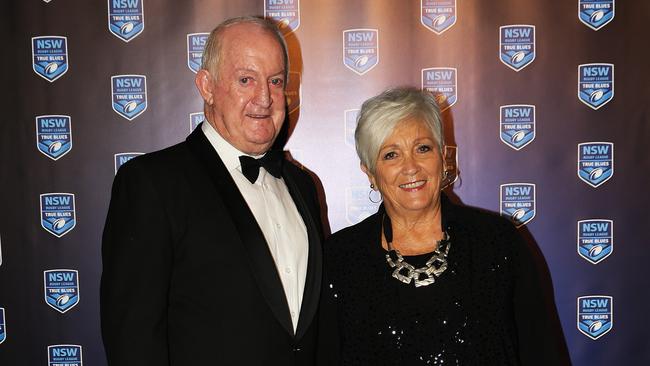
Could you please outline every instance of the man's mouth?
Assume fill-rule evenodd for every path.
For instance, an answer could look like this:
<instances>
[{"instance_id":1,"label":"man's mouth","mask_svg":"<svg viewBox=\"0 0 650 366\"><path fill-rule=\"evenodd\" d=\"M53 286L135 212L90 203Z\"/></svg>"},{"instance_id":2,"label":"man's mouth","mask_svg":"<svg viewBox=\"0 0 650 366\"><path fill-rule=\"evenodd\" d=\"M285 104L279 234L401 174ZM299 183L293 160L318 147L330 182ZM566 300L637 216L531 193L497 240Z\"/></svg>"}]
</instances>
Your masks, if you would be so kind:
<instances>
[{"instance_id":1,"label":"man's mouth","mask_svg":"<svg viewBox=\"0 0 650 366\"><path fill-rule=\"evenodd\" d=\"M245 115L247 116L247 117L255 119L266 119L271 117L271 115L269 114L254 114L250 113Z\"/></svg>"}]
</instances>

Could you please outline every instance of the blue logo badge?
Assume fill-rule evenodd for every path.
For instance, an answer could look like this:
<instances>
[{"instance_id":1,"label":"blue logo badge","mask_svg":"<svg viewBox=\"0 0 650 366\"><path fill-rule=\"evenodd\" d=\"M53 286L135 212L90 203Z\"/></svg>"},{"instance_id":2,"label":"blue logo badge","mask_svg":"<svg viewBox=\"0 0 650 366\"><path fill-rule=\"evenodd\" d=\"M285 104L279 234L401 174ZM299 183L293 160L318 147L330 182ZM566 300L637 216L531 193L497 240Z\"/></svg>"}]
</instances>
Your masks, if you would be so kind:
<instances>
[{"instance_id":1,"label":"blue logo badge","mask_svg":"<svg viewBox=\"0 0 650 366\"><path fill-rule=\"evenodd\" d=\"M613 297L609 296L593 295L595 296L583 296L577 298L577 326L579 331L593 340L596 340L611 330L613 326Z\"/></svg>"},{"instance_id":2,"label":"blue logo badge","mask_svg":"<svg viewBox=\"0 0 650 366\"><path fill-rule=\"evenodd\" d=\"M614 96L614 65L606 63L593 63L589 64L581 64L578 68L578 98L585 104L595 110L608 103Z\"/></svg>"},{"instance_id":3,"label":"blue logo badge","mask_svg":"<svg viewBox=\"0 0 650 366\"><path fill-rule=\"evenodd\" d=\"M499 54L501 62L517 72L532 63L536 56L535 47L535 26L531 25L509 25L500 27L500 41Z\"/></svg>"},{"instance_id":4,"label":"blue logo badge","mask_svg":"<svg viewBox=\"0 0 650 366\"><path fill-rule=\"evenodd\" d=\"M74 194L66 193L49 193L40 195L41 221L41 226L47 231L59 238L71 231L76 226L75 213L75 199Z\"/></svg>"},{"instance_id":5,"label":"blue logo badge","mask_svg":"<svg viewBox=\"0 0 650 366\"><path fill-rule=\"evenodd\" d=\"M121 40L128 42L138 36L144 30L144 17L143 4L142 0L108 0L108 23L109 31Z\"/></svg>"},{"instance_id":6,"label":"blue logo badge","mask_svg":"<svg viewBox=\"0 0 650 366\"><path fill-rule=\"evenodd\" d=\"M143 155L145 153L137 152L126 152L124 153L118 153L114 155L115 170L115 174L116 174L120 167L125 163L133 158L137 156Z\"/></svg>"},{"instance_id":7,"label":"blue logo badge","mask_svg":"<svg viewBox=\"0 0 650 366\"><path fill-rule=\"evenodd\" d=\"M578 253L584 259L593 264L597 264L610 255L613 251L613 221L605 219L591 219L587 220L582 220L578 221L577 247Z\"/></svg>"},{"instance_id":8,"label":"blue logo badge","mask_svg":"<svg viewBox=\"0 0 650 366\"><path fill-rule=\"evenodd\" d=\"M344 140L347 145L355 149L356 144L355 139L355 132L357 125L357 120L360 109L349 109L344 111L344 129L345 131Z\"/></svg>"},{"instance_id":9,"label":"blue logo badge","mask_svg":"<svg viewBox=\"0 0 650 366\"><path fill-rule=\"evenodd\" d=\"M54 345L48 346L48 366L82 366L82 347L79 345L62 344L64 345Z\"/></svg>"},{"instance_id":10,"label":"blue logo badge","mask_svg":"<svg viewBox=\"0 0 650 366\"><path fill-rule=\"evenodd\" d=\"M300 108L301 104L302 97L301 82L301 73L299 72L289 71L289 78L285 91L287 107L290 114L294 112Z\"/></svg>"},{"instance_id":11,"label":"blue logo badge","mask_svg":"<svg viewBox=\"0 0 650 366\"><path fill-rule=\"evenodd\" d=\"M68 61L67 38L60 36L42 36L38 37L32 37L33 70L47 81L52 82L56 80L68 71Z\"/></svg>"},{"instance_id":12,"label":"blue logo badge","mask_svg":"<svg viewBox=\"0 0 650 366\"><path fill-rule=\"evenodd\" d=\"M56 269L54 270L48 270L44 271L44 282L45 300L48 305L61 313L64 313L76 306L79 301L79 291L78 270Z\"/></svg>"},{"instance_id":13,"label":"blue logo badge","mask_svg":"<svg viewBox=\"0 0 650 366\"><path fill-rule=\"evenodd\" d=\"M607 142L588 142L578 144L578 177L586 183L595 188L599 186L611 178L614 173L614 147L613 143Z\"/></svg>"},{"instance_id":14,"label":"blue logo badge","mask_svg":"<svg viewBox=\"0 0 650 366\"><path fill-rule=\"evenodd\" d=\"M500 185L500 199L501 215L510 219L515 225L518 228L530 222L536 216L535 184L527 183L510 183Z\"/></svg>"},{"instance_id":15,"label":"blue logo badge","mask_svg":"<svg viewBox=\"0 0 650 366\"><path fill-rule=\"evenodd\" d=\"M71 120L70 116L62 115L43 115L36 117L36 144L39 151L48 157L56 161L70 151L72 147L72 141Z\"/></svg>"},{"instance_id":16,"label":"blue logo badge","mask_svg":"<svg viewBox=\"0 0 650 366\"><path fill-rule=\"evenodd\" d=\"M205 121L204 112L197 112L195 113L191 113L189 114L190 126L190 134L201 122Z\"/></svg>"},{"instance_id":17,"label":"blue logo badge","mask_svg":"<svg viewBox=\"0 0 650 366\"><path fill-rule=\"evenodd\" d=\"M140 75L117 75L111 77L112 106L114 111L123 117L130 121L142 114L147 108L146 76Z\"/></svg>"},{"instance_id":18,"label":"blue logo badge","mask_svg":"<svg viewBox=\"0 0 650 366\"><path fill-rule=\"evenodd\" d=\"M520 150L535 139L535 105L506 105L500 107L500 138L503 143L516 150Z\"/></svg>"},{"instance_id":19,"label":"blue logo badge","mask_svg":"<svg viewBox=\"0 0 650 366\"><path fill-rule=\"evenodd\" d=\"M578 16L581 22L596 31L600 29L613 20L615 13L615 0L578 0Z\"/></svg>"},{"instance_id":20,"label":"blue logo badge","mask_svg":"<svg viewBox=\"0 0 650 366\"><path fill-rule=\"evenodd\" d=\"M0 307L0 344L1 344L5 341L7 332L6 333L5 313L5 309Z\"/></svg>"},{"instance_id":21,"label":"blue logo badge","mask_svg":"<svg viewBox=\"0 0 650 366\"><path fill-rule=\"evenodd\" d=\"M457 68L435 67L434 68L421 69L421 88L434 94L435 98L438 103L441 110L442 111L446 110L457 102L458 91L457 82Z\"/></svg>"},{"instance_id":22,"label":"blue logo badge","mask_svg":"<svg viewBox=\"0 0 650 366\"><path fill-rule=\"evenodd\" d=\"M288 34L298 29L300 25L300 11L299 0L264 0L264 17L274 20L277 24L278 27L283 34Z\"/></svg>"},{"instance_id":23,"label":"blue logo badge","mask_svg":"<svg viewBox=\"0 0 650 366\"><path fill-rule=\"evenodd\" d=\"M203 54L206 43L210 33L193 33L187 35L187 51L188 65L189 69L196 74L201 67Z\"/></svg>"},{"instance_id":24,"label":"blue logo badge","mask_svg":"<svg viewBox=\"0 0 650 366\"><path fill-rule=\"evenodd\" d=\"M421 0L421 23L428 29L439 35L453 26L456 22L456 0Z\"/></svg>"},{"instance_id":25,"label":"blue logo badge","mask_svg":"<svg viewBox=\"0 0 650 366\"><path fill-rule=\"evenodd\" d=\"M351 224L355 224L360 222L378 211L379 203L374 203L370 201L369 192L369 186L358 186L356 187L346 187L345 194L346 220ZM373 200L378 200L379 194L376 192L371 193ZM377 196L377 198L373 197Z\"/></svg>"},{"instance_id":26,"label":"blue logo badge","mask_svg":"<svg viewBox=\"0 0 650 366\"><path fill-rule=\"evenodd\" d=\"M359 75L363 75L369 71L377 65L379 60L378 29L352 29L343 31L343 62L345 66Z\"/></svg>"}]
</instances>

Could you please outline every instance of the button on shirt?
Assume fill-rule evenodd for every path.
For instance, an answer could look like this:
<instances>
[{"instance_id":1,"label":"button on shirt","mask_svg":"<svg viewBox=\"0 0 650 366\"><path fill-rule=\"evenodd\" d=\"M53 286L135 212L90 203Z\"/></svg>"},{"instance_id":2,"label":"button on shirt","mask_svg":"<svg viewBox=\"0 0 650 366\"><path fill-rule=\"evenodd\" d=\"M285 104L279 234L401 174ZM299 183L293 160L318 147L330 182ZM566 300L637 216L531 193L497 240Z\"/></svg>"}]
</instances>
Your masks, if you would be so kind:
<instances>
[{"instance_id":1,"label":"button on shirt","mask_svg":"<svg viewBox=\"0 0 650 366\"><path fill-rule=\"evenodd\" d=\"M308 239L305 225L289 193L287 186L282 178L276 178L269 174L264 168L260 168L260 174L253 185L242 173L239 159L239 155L248 155L241 152L227 142L206 120L202 125L203 132L220 157L234 181L255 218L265 238L274 261L283 286L295 332L300 312L306 276L308 255Z\"/></svg>"}]
</instances>

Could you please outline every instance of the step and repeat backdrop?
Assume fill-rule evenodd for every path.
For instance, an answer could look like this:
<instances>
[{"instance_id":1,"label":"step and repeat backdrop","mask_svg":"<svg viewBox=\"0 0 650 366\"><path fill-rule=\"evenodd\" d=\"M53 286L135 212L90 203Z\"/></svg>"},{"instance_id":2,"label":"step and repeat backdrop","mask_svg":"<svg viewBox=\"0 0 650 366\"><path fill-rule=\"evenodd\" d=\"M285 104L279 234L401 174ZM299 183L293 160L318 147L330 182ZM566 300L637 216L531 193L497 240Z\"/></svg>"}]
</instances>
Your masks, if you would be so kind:
<instances>
[{"instance_id":1,"label":"step and repeat backdrop","mask_svg":"<svg viewBox=\"0 0 650 366\"><path fill-rule=\"evenodd\" d=\"M332 232L360 221L376 210L355 153L353 135L359 106L366 99L391 86L413 85L434 92L444 110L447 166L453 168L455 181L447 189L454 199L508 216L546 259L562 326L574 365L650 365L650 321L647 314L650 284L647 239L650 174L650 78L649 67L650 5L647 1L581 0L418 0L254 0L244 1L210 0L172 1L144 0L24 0L3 4L4 61L0 160L1 205L0 218L0 365L105 365L99 326L98 291L101 268L101 234L115 172L126 160L182 141L202 119L202 101L193 84L208 32L223 19L243 15L258 15L276 19L290 46L289 139L284 149L319 178Z\"/></svg>"}]
</instances>

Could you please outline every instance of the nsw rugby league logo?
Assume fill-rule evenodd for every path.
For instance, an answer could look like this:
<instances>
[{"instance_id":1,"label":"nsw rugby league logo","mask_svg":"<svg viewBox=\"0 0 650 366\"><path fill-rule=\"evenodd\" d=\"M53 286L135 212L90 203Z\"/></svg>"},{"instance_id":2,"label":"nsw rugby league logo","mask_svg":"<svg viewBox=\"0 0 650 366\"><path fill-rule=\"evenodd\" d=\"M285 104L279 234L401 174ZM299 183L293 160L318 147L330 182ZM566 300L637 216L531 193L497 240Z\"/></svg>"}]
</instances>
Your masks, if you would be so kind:
<instances>
[{"instance_id":1,"label":"nsw rugby league logo","mask_svg":"<svg viewBox=\"0 0 650 366\"><path fill-rule=\"evenodd\" d=\"M347 187L345 193L346 220L351 224L355 224L360 222L378 211L379 203L372 202L369 198L369 190L368 186L355 186L353 187ZM373 193L374 196L379 194Z\"/></svg>"},{"instance_id":2,"label":"nsw rugby league logo","mask_svg":"<svg viewBox=\"0 0 650 366\"><path fill-rule=\"evenodd\" d=\"M74 194L66 193L48 193L40 195L40 201L41 225L46 231L59 238L68 233L76 226L75 211L75 198Z\"/></svg>"},{"instance_id":3,"label":"nsw rugby league logo","mask_svg":"<svg viewBox=\"0 0 650 366\"><path fill-rule=\"evenodd\" d=\"M187 35L187 55L188 67L192 72L197 73L201 67L203 54L206 43L210 33L193 33Z\"/></svg>"},{"instance_id":4,"label":"nsw rugby league logo","mask_svg":"<svg viewBox=\"0 0 650 366\"><path fill-rule=\"evenodd\" d=\"M444 111L455 104L456 104L458 98L457 69L455 68L443 67L434 67L421 70L421 88L433 94L441 110Z\"/></svg>"},{"instance_id":5,"label":"nsw rugby league logo","mask_svg":"<svg viewBox=\"0 0 650 366\"><path fill-rule=\"evenodd\" d=\"M41 36L32 38L32 47L33 69L35 73L51 83L56 80L68 71L68 61L67 38L62 36Z\"/></svg>"},{"instance_id":6,"label":"nsw rugby league logo","mask_svg":"<svg viewBox=\"0 0 650 366\"><path fill-rule=\"evenodd\" d=\"M595 110L599 109L613 99L614 95L614 65L607 63L592 63L588 64L581 64L578 68L578 96L579 100L591 108Z\"/></svg>"},{"instance_id":7,"label":"nsw rugby league logo","mask_svg":"<svg viewBox=\"0 0 650 366\"><path fill-rule=\"evenodd\" d=\"M578 253L582 258L593 264L597 264L613 253L613 221L605 219L589 219L578 221L577 247Z\"/></svg>"},{"instance_id":8,"label":"nsw rugby league logo","mask_svg":"<svg viewBox=\"0 0 650 366\"><path fill-rule=\"evenodd\" d=\"M124 153L118 153L114 155L114 159L115 173L116 174L120 167L127 162L135 157L142 155L144 154L140 152L126 152Z\"/></svg>"},{"instance_id":9,"label":"nsw rugby league logo","mask_svg":"<svg viewBox=\"0 0 650 366\"><path fill-rule=\"evenodd\" d=\"M48 366L83 366L82 362L82 347L79 345L62 344L60 345L52 345L48 346Z\"/></svg>"},{"instance_id":10,"label":"nsw rugby league logo","mask_svg":"<svg viewBox=\"0 0 650 366\"><path fill-rule=\"evenodd\" d=\"M189 118L190 126L190 133L202 122L203 122L205 118L204 116L204 112L197 112L193 113L190 113Z\"/></svg>"},{"instance_id":11,"label":"nsw rugby league logo","mask_svg":"<svg viewBox=\"0 0 650 366\"><path fill-rule=\"evenodd\" d=\"M117 37L125 42L129 42L139 35L144 30L144 19L143 0L108 0L108 27L110 32Z\"/></svg>"},{"instance_id":12,"label":"nsw rugby league logo","mask_svg":"<svg viewBox=\"0 0 650 366\"><path fill-rule=\"evenodd\" d=\"M343 62L346 67L359 75L363 75L375 67L379 61L378 29L351 29L343 31Z\"/></svg>"},{"instance_id":13,"label":"nsw rugby league logo","mask_svg":"<svg viewBox=\"0 0 650 366\"><path fill-rule=\"evenodd\" d=\"M500 107L500 138L503 143L515 150L519 150L532 142L535 138L536 133L535 105L506 105Z\"/></svg>"},{"instance_id":14,"label":"nsw rugby league logo","mask_svg":"<svg viewBox=\"0 0 650 366\"><path fill-rule=\"evenodd\" d=\"M499 57L501 62L510 68L518 72L533 62L536 55L535 32L535 26L531 25L507 25L500 27L500 36Z\"/></svg>"},{"instance_id":15,"label":"nsw rugby league logo","mask_svg":"<svg viewBox=\"0 0 650 366\"><path fill-rule=\"evenodd\" d=\"M144 112L147 108L147 99L146 76L142 75L117 75L111 77L112 106L113 110L121 116L130 121L134 119Z\"/></svg>"},{"instance_id":16,"label":"nsw rugby league logo","mask_svg":"<svg viewBox=\"0 0 650 366\"><path fill-rule=\"evenodd\" d=\"M577 297L577 327L580 332L593 340L596 340L612 330L613 324L613 296L592 295L590 296Z\"/></svg>"},{"instance_id":17,"label":"nsw rugby league logo","mask_svg":"<svg viewBox=\"0 0 650 366\"><path fill-rule=\"evenodd\" d=\"M57 160L68 153L72 147L71 117L64 115L44 115L36 117L36 141L37 149L43 154L53 160Z\"/></svg>"},{"instance_id":18,"label":"nsw rugby league logo","mask_svg":"<svg viewBox=\"0 0 650 366\"><path fill-rule=\"evenodd\" d=\"M298 29L300 25L300 9L299 0L264 0L264 17L275 21L278 27L283 34L288 34Z\"/></svg>"},{"instance_id":19,"label":"nsw rugby league logo","mask_svg":"<svg viewBox=\"0 0 650 366\"><path fill-rule=\"evenodd\" d=\"M421 24L438 35L439 35L453 26L456 22L457 15L456 14L457 9L456 4L456 0L421 0Z\"/></svg>"},{"instance_id":20,"label":"nsw rugby league logo","mask_svg":"<svg viewBox=\"0 0 650 366\"><path fill-rule=\"evenodd\" d=\"M500 185L500 199L501 215L511 220L515 225L518 228L530 222L536 216L536 188L535 184L527 183L509 183Z\"/></svg>"},{"instance_id":21,"label":"nsw rugby league logo","mask_svg":"<svg viewBox=\"0 0 650 366\"><path fill-rule=\"evenodd\" d=\"M48 305L61 313L64 313L76 306L79 301L79 290L78 271L67 269L56 269L54 270L48 270L44 271L44 282L45 300Z\"/></svg>"},{"instance_id":22,"label":"nsw rugby league logo","mask_svg":"<svg viewBox=\"0 0 650 366\"><path fill-rule=\"evenodd\" d=\"M578 176L582 181L595 188L610 180L614 173L614 144L609 142L586 142L578 144L578 165L577 170Z\"/></svg>"},{"instance_id":23,"label":"nsw rugby league logo","mask_svg":"<svg viewBox=\"0 0 650 366\"><path fill-rule=\"evenodd\" d=\"M578 17L581 22L593 30L597 31L612 21L615 15L615 0L578 0Z\"/></svg>"}]
</instances>

